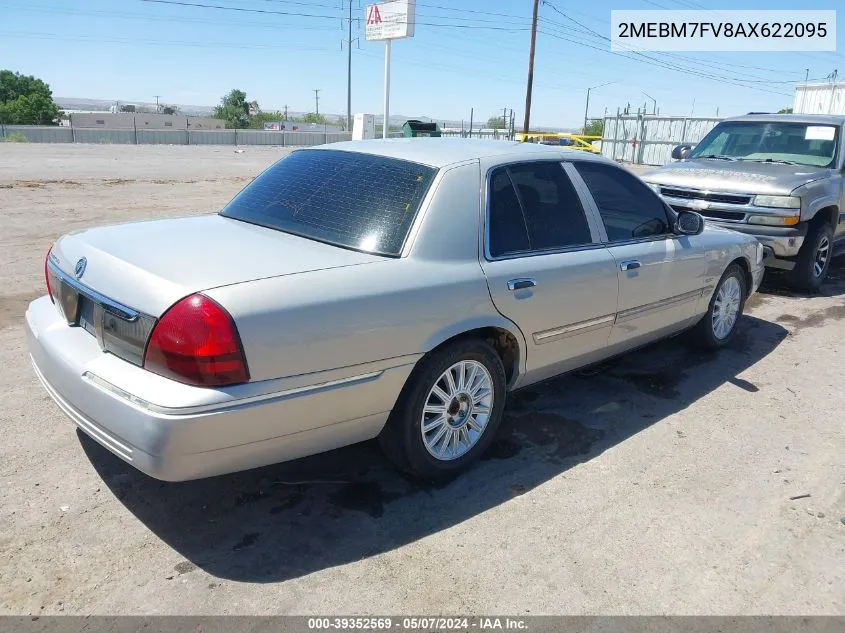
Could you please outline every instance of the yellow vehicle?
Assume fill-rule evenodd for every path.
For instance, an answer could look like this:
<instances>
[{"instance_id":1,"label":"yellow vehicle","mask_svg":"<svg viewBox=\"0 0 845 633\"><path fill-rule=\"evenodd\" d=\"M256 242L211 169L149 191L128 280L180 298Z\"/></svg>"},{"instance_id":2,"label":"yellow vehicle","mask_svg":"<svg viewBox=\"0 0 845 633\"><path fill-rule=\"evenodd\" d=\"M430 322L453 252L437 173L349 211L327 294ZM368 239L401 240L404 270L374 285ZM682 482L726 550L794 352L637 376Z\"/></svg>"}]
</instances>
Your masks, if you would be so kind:
<instances>
[{"instance_id":1,"label":"yellow vehicle","mask_svg":"<svg viewBox=\"0 0 845 633\"><path fill-rule=\"evenodd\" d=\"M549 145L564 146L573 149L599 154L600 150L593 145L593 141L601 139L601 136L597 136L567 133L529 132L528 134L518 133L515 136L516 140L523 142L529 142Z\"/></svg>"}]
</instances>

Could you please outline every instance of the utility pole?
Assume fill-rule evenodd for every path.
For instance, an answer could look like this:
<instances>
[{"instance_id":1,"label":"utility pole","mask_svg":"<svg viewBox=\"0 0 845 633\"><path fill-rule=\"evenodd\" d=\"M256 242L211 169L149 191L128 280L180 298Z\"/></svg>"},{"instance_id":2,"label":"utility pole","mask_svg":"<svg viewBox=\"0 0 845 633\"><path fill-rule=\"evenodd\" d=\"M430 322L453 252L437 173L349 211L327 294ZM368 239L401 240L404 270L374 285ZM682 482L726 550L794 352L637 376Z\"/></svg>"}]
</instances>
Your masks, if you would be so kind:
<instances>
[{"instance_id":1,"label":"utility pole","mask_svg":"<svg viewBox=\"0 0 845 633\"><path fill-rule=\"evenodd\" d=\"M285 105L284 108L284 120L287 121L288 119L288 105Z\"/></svg>"},{"instance_id":2,"label":"utility pole","mask_svg":"<svg viewBox=\"0 0 845 633\"><path fill-rule=\"evenodd\" d=\"M156 113L158 113L160 112L159 105L159 101L160 95L154 95L154 97L156 100Z\"/></svg>"},{"instance_id":3,"label":"utility pole","mask_svg":"<svg viewBox=\"0 0 845 633\"><path fill-rule=\"evenodd\" d=\"M315 100L316 114L319 115L319 93L321 89L314 89L315 95Z\"/></svg>"},{"instance_id":4,"label":"utility pole","mask_svg":"<svg viewBox=\"0 0 845 633\"><path fill-rule=\"evenodd\" d=\"M352 25L353 21L352 12L352 4L353 0L349 0L348 13L348 36L346 40L347 48L347 130L351 132L352 126L351 99L351 85L352 79L351 66L352 62L351 49L351 45L353 41L352 34Z\"/></svg>"},{"instance_id":5,"label":"utility pole","mask_svg":"<svg viewBox=\"0 0 845 633\"><path fill-rule=\"evenodd\" d=\"M523 133L526 134L529 132L531 103L533 83L534 61L539 0L534 0L530 45L529 56L529 63L526 94L526 108L524 120Z\"/></svg>"}]
</instances>

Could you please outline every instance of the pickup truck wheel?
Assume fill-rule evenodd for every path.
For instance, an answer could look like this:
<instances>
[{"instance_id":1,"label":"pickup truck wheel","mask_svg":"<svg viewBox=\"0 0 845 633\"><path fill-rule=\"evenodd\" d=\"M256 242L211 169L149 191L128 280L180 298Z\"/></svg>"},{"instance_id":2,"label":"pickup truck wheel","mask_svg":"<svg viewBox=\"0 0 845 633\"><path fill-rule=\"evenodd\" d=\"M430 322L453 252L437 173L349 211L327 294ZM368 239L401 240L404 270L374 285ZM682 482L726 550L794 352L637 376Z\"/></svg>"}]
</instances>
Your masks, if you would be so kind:
<instances>
[{"instance_id":1,"label":"pickup truck wheel","mask_svg":"<svg viewBox=\"0 0 845 633\"><path fill-rule=\"evenodd\" d=\"M810 227L808 234L796 260L796 265L791 274L790 282L794 288L808 292L817 292L827 275L832 253L832 246L833 230L827 222L820 222Z\"/></svg>"},{"instance_id":2,"label":"pickup truck wheel","mask_svg":"<svg viewBox=\"0 0 845 633\"><path fill-rule=\"evenodd\" d=\"M705 347L711 349L717 349L726 346L734 336L738 322L742 315L747 294L747 290L745 272L736 264L731 264L726 270L719 282L709 303L708 311L696 327L697 340Z\"/></svg>"},{"instance_id":3,"label":"pickup truck wheel","mask_svg":"<svg viewBox=\"0 0 845 633\"><path fill-rule=\"evenodd\" d=\"M501 420L506 398L505 372L498 354L487 342L479 339L467 339L437 350L423 358L410 377L379 438L384 453L401 469L419 478L436 479L456 473L477 459L492 442Z\"/></svg>"}]
</instances>

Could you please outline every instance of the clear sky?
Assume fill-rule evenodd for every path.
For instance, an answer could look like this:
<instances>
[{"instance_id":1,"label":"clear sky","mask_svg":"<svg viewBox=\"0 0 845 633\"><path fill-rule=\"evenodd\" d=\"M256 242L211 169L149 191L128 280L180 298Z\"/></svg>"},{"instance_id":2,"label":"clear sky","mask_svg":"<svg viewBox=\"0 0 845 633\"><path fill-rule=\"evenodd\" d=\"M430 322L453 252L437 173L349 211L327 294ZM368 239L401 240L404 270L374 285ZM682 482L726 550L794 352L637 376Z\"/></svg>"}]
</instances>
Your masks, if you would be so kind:
<instances>
[{"instance_id":1,"label":"clear sky","mask_svg":"<svg viewBox=\"0 0 845 633\"><path fill-rule=\"evenodd\" d=\"M159 94L163 103L213 105L231 88L241 88L264 109L314 110L314 89L320 89L320 112L344 114L346 110L346 51L340 48L346 32L342 19L348 0L172 0L67 0L0 0L0 66L40 77L49 83L55 96L150 102ZM792 104L793 82L823 78L835 69L845 77L845 28L839 30L837 53L679 53L612 54L609 42L611 9L699 8L786 9L842 9L841 0L817 0L810 6L784 0L747 0L739 4L731 0L548 0L541 2L531 123L575 128L583 120L586 88L612 82L591 92L590 116L600 116L630 102L634 109L655 98L661 114L715 116L775 110ZM482 122L506 107L515 109L518 123L523 116L532 0L417 0L417 36L393 43L391 113L468 121L471 107ZM384 43L363 41L364 2L353 1L355 21L352 35L361 39L353 45L353 111L382 113Z\"/></svg>"}]
</instances>

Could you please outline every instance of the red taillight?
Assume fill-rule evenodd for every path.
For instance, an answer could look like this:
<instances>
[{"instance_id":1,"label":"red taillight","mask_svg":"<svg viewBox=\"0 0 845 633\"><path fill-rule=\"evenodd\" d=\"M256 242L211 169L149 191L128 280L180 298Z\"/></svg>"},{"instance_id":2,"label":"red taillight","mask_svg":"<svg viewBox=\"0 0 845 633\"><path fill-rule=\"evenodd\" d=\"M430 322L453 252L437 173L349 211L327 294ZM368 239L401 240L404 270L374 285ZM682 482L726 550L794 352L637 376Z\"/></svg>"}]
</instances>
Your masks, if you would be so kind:
<instances>
[{"instance_id":1,"label":"red taillight","mask_svg":"<svg viewBox=\"0 0 845 633\"><path fill-rule=\"evenodd\" d=\"M152 372L188 384L208 386L220 386L247 382L249 377L238 333L231 317L221 306L206 296L195 294L181 300L169 308L155 326L148 342L143 367Z\"/></svg>"},{"instance_id":2,"label":"red taillight","mask_svg":"<svg viewBox=\"0 0 845 633\"><path fill-rule=\"evenodd\" d=\"M45 280L48 294L53 302L55 303L50 282L49 269L48 267L49 257L53 248L49 248L47 253L45 257L44 268Z\"/></svg>"}]
</instances>

